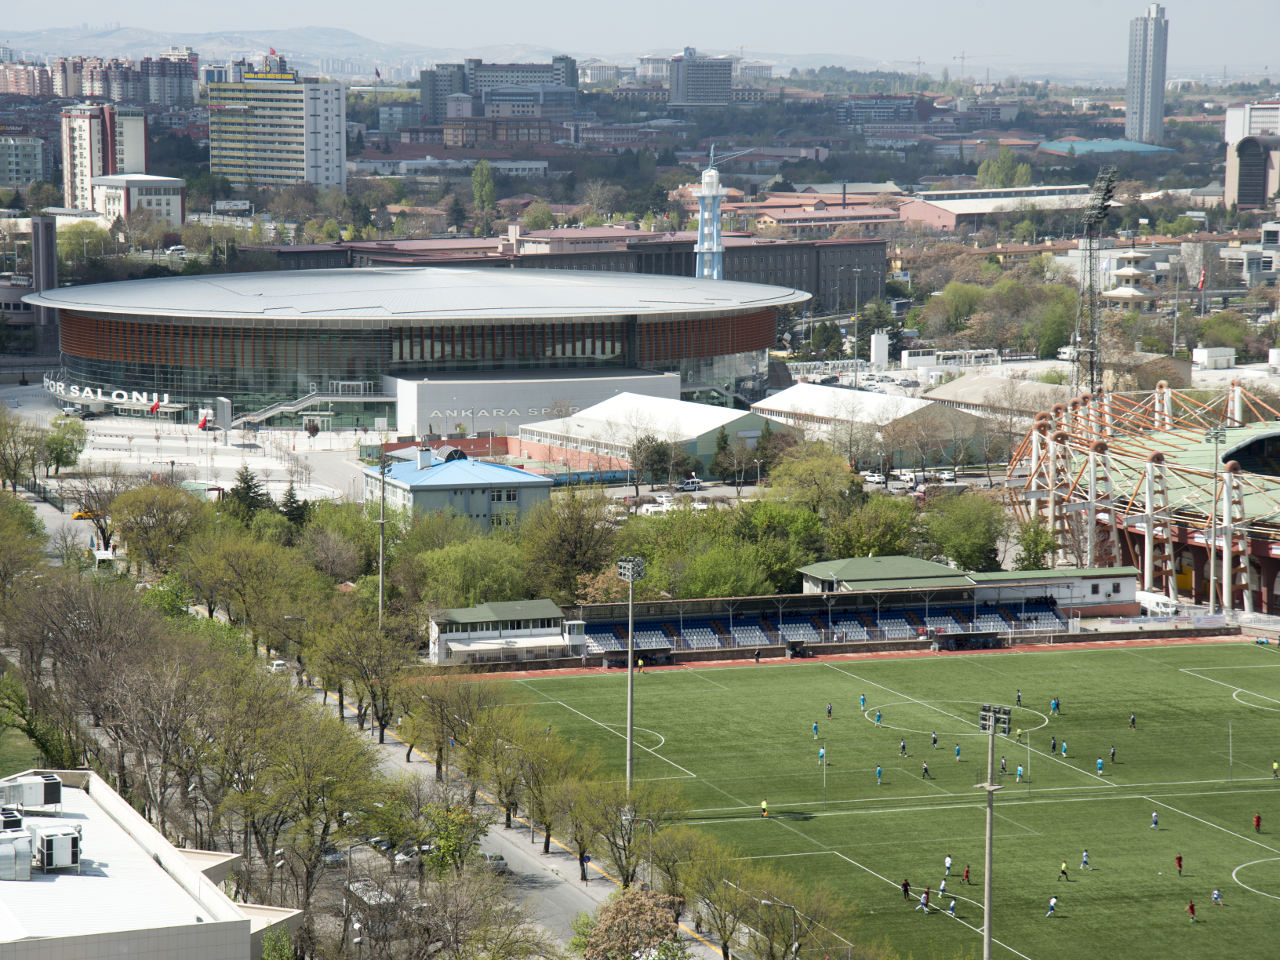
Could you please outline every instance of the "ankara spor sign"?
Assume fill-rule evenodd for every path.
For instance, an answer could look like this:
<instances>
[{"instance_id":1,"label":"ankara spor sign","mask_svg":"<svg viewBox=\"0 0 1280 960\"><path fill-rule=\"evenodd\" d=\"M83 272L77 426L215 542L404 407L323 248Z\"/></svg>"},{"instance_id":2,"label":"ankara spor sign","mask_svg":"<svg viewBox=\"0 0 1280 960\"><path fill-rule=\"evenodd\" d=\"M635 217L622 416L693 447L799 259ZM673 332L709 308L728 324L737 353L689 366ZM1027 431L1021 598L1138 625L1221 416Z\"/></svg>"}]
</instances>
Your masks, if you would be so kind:
<instances>
[{"instance_id":1,"label":"ankara spor sign","mask_svg":"<svg viewBox=\"0 0 1280 960\"><path fill-rule=\"evenodd\" d=\"M84 402L132 403L150 405L156 402L163 404L169 404L169 394L134 390L98 388L55 380L46 375L43 379L44 389L57 397Z\"/></svg>"}]
</instances>

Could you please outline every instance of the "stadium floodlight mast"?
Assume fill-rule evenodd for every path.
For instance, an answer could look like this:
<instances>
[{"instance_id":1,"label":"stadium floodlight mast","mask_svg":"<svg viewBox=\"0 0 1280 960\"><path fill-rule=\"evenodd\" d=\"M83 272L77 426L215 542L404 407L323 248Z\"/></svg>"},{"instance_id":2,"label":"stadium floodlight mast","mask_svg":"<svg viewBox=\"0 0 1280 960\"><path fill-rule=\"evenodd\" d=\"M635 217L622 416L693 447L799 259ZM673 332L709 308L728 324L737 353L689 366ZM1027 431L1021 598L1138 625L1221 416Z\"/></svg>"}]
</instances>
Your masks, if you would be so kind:
<instances>
[{"instance_id":1,"label":"stadium floodlight mast","mask_svg":"<svg viewBox=\"0 0 1280 960\"><path fill-rule=\"evenodd\" d=\"M619 578L628 583L627 677L626 726L626 794L630 795L633 779L634 717L634 665L635 657L634 634L634 583L645 578L645 559L637 557L625 557L618 560L617 567Z\"/></svg>"},{"instance_id":2,"label":"stadium floodlight mast","mask_svg":"<svg viewBox=\"0 0 1280 960\"><path fill-rule=\"evenodd\" d=\"M1210 615L1215 614L1217 607L1217 568L1215 556L1217 549L1217 527L1219 464L1219 446L1226 441L1226 429L1220 424L1207 429L1204 436L1204 443L1213 443L1213 477L1210 507L1210 531L1208 545L1210 581L1209 608Z\"/></svg>"},{"instance_id":3,"label":"stadium floodlight mast","mask_svg":"<svg viewBox=\"0 0 1280 960\"><path fill-rule=\"evenodd\" d=\"M1012 710L1008 707L983 704L980 711L979 728L988 734L987 769L986 781L974 786L987 792L983 897L984 908L983 923L983 960L991 960L992 926L992 877L994 810L994 792L1002 787L994 782L995 737L997 733L1008 737Z\"/></svg>"}]
</instances>

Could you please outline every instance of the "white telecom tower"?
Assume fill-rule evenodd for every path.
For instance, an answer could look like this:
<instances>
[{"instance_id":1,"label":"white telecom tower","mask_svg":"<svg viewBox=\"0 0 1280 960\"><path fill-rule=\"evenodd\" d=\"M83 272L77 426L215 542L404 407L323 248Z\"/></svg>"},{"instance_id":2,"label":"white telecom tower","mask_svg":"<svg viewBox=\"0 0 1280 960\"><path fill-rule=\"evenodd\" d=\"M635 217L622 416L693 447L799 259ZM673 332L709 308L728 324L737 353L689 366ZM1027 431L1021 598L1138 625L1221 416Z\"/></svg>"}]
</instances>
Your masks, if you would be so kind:
<instances>
[{"instance_id":1,"label":"white telecom tower","mask_svg":"<svg viewBox=\"0 0 1280 960\"><path fill-rule=\"evenodd\" d=\"M721 202L729 193L721 185L718 171L715 166L717 160L713 144L710 154L709 165L702 173L701 187L693 191L699 202L698 240L695 246L696 259L695 274L696 278L723 280L723 257L724 249L721 218ZM719 158L721 161L736 158L752 151L744 150Z\"/></svg>"}]
</instances>

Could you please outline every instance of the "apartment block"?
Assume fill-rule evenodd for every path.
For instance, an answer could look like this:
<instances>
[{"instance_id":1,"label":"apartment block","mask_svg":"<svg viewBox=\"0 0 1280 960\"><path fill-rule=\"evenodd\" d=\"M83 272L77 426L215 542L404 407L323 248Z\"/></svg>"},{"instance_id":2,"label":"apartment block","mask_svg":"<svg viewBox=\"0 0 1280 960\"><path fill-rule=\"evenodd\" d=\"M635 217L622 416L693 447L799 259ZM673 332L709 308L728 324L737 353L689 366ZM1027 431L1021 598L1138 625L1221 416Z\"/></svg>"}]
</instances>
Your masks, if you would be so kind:
<instances>
[{"instance_id":1,"label":"apartment block","mask_svg":"<svg viewBox=\"0 0 1280 960\"><path fill-rule=\"evenodd\" d=\"M19 187L34 181L48 181L50 174L50 159L47 145L43 139L35 137L19 136L0 136L0 186Z\"/></svg>"},{"instance_id":2,"label":"apartment block","mask_svg":"<svg viewBox=\"0 0 1280 960\"><path fill-rule=\"evenodd\" d=\"M210 112L210 173L227 177L235 186L281 186L308 182L321 188L334 187L346 191L345 95L341 84L300 77L278 57L259 71L246 71L240 83L211 83L209 90Z\"/></svg>"},{"instance_id":3,"label":"apartment block","mask_svg":"<svg viewBox=\"0 0 1280 960\"><path fill-rule=\"evenodd\" d=\"M115 104L84 104L64 109L61 116L64 206L84 210L94 209L92 181L96 177L146 172L148 143L146 117L141 108L120 106Z\"/></svg>"}]
</instances>

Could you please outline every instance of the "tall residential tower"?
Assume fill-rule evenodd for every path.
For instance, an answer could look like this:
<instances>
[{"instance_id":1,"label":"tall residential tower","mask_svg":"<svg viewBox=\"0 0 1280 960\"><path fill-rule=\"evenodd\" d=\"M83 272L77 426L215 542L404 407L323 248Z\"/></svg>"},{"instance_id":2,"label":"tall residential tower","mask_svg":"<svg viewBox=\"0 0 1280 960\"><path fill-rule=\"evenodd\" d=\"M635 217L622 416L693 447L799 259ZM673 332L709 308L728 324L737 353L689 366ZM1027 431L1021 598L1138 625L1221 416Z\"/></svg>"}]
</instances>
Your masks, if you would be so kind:
<instances>
[{"instance_id":1,"label":"tall residential tower","mask_svg":"<svg viewBox=\"0 0 1280 960\"><path fill-rule=\"evenodd\" d=\"M61 116L64 206L86 210L94 208L92 180L96 177L146 172L148 142L146 116L141 108L120 106L115 104L85 104L63 109Z\"/></svg>"},{"instance_id":2,"label":"tall residential tower","mask_svg":"<svg viewBox=\"0 0 1280 960\"><path fill-rule=\"evenodd\" d=\"M1126 101L1125 137L1130 140L1159 145L1163 139L1163 117L1168 25L1163 6L1152 2L1144 16L1134 18L1130 23Z\"/></svg>"}]
</instances>

